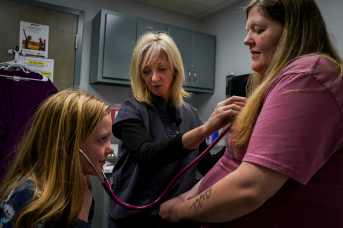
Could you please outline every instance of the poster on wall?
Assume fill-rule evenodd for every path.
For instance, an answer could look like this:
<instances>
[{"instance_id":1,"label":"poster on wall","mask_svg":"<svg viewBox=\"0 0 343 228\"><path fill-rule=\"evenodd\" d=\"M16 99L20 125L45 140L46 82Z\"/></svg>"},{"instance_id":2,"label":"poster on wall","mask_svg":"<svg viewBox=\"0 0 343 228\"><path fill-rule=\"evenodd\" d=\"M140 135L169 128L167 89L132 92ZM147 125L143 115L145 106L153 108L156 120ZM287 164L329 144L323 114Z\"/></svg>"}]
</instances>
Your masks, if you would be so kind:
<instances>
[{"instance_id":1,"label":"poster on wall","mask_svg":"<svg viewBox=\"0 0 343 228\"><path fill-rule=\"evenodd\" d=\"M49 26L20 21L20 50L24 50L26 56L30 56L44 58L48 58L48 46L49 30Z\"/></svg>"},{"instance_id":2,"label":"poster on wall","mask_svg":"<svg viewBox=\"0 0 343 228\"><path fill-rule=\"evenodd\" d=\"M20 62L24 64L28 67L46 76L50 79L51 82L53 82L54 70L54 59L42 59L31 57L24 56L20 56L19 58Z\"/></svg>"}]
</instances>

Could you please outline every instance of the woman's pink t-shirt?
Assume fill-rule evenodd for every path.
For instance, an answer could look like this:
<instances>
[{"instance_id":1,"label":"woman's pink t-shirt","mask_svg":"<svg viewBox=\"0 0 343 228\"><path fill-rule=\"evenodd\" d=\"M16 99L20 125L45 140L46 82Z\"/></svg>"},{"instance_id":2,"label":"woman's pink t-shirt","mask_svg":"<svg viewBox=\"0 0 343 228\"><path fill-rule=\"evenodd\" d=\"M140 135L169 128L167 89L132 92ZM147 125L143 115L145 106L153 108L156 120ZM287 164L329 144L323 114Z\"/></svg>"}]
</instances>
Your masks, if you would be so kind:
<instances>
[{"instance_id":1,"label":"woman's pink t-shirt","mask_svg":"<svg viewBox=\"0 0 343 228\"><path fill-rule=\"evenodd\" d=\"M261 105L261 110L248 145L239 151L240 155L236 158L229 140L227 144L227 150L221 160L203 179L199 188L198 193L202 192L235 170L243 161L258 164L286 175L290 178L277 193L269 199L258 209L242 217L224 224L204 224L203 227L271 227L275 228L288 227L343 227L343 124L342 120L343 100L343 83L341 82L335 87L318 91L289 91L291 90L324 88L332 83L337 77L338 73L332 69L332 65L325 59L318 56L303 56L295 59L288 63L280 72L272 84L268 87Z\"/></svg>"}]
</instances>

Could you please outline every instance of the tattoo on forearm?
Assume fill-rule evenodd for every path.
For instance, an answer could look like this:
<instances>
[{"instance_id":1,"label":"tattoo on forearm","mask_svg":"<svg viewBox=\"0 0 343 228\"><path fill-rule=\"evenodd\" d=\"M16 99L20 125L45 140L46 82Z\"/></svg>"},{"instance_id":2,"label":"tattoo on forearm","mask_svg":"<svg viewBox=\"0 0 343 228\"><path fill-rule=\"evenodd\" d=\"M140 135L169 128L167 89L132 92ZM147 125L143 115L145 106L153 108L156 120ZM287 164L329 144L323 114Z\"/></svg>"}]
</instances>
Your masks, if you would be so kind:
<instances>
[{"instance_id":1,"label":"tattoo on forearm","mask_svg":"<svg viewBox=\"0 0 343 228\"><path fill-rule=\"evenodd\" d=\"M206 200L204 199L209 199L210 195L211 197L212 186L204 192L200 194L198 198L197 198L193 204L189 209L194 208L195 211L198 211L202 206L202 201Z\"/></svg>"}]
</instances>

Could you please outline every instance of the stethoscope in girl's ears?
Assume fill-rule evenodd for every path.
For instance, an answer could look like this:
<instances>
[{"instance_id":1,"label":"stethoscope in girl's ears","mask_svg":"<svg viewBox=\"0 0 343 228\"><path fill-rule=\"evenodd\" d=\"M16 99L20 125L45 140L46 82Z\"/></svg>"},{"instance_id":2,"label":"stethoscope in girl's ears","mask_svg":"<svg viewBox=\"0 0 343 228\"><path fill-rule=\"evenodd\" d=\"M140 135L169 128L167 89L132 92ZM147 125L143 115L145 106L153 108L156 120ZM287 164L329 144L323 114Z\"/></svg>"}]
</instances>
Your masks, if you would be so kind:
<instances>
[{"instance_id":1,"label":"stethoscope in girl's ears","mask_svg":"<svg viewBox=\"0 0 343 228\"><path fill-rule=\"evenodd\" d=\"M149 208L155 205L165 198L167 194L168 194L175 182L179 180L182 175L198 162L205 156L230 129L233 123L232 121L227 127L223 129L223 130L213 142L194 160L176 175L176 176L167 187L163 193L156 200L149 204L144 206L136 206L125 203L118 199L115 195L108 180L105 175L102 171L102 176L99 174L92 163L86 155L80 148L79 150L83 157L86 159L97 174L103 186L103 187L110 197L118 204L129 209L140 210Z\"/></svg>"}]
</instances>

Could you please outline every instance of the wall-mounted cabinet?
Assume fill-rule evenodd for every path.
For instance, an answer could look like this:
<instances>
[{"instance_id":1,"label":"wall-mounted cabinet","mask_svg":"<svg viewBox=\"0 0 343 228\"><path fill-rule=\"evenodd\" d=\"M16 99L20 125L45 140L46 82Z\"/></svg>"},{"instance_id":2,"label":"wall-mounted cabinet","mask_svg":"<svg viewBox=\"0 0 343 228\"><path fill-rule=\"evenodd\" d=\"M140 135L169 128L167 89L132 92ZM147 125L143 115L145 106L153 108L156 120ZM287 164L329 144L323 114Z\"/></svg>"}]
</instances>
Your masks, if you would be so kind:
<instances>
[{"instance_id":1,"label":"wall-mounted cabinet","mask_svg":"<svg viewBox=\"0 0 343 228\"><path fill-rule=\"evenodd\" d=\"M175 41L180 51L183 60L185 76L185 81L184 85L185 89L189 91L200 92L213 92L214 86L215 64L215 55L216 37L212 35L206 34L168 25L168 31Z\"/></svg>"},{"instance_id":2,"label":"wall-mounted cabinet","mask_svg":"<svg viewBox=\"0 0 343 228\"><path fill-rule=\"evenodd\" d=\"M139 18L137 21L137 38L138 38L143 34L149 31L163 31L162 26L160 22L153 21Z\"/></svg>"},{"instance_id":3,"label":"wall-mounted cabinet","mask_svg":"<svg viewBox=\"0 0 343 228\"><path fill-rule=\"evenodd\" d=\"M183 60L185 73L185 81L184 86L185 90L192 92L202 92L213 93L214 88L215 58L215 52L216 40L215 36L186 29L158 22L135 17L106 10L101 10L93 20L92 41L90 75L90 83L105 84L130 85L129 74L130 63L133 49L136 41L139 36L148 31L167 31L174 39L180 51Z\"/></svg>"},{"instance_id":4,"label":"wall-mounted cabinet","mask_svg":"<svg viewBox=\"0 0 343 228\"><path fill-rule=\"evenodd\" d=\"M93 20L92 35L90 71L90 83L105 84L130 85L129 71L130 67L130 63L132 55L132 51L136 42L137 20L136 18L126 15L112 12L113 11L101 10Z\"/></svg>"}]
</instances>

